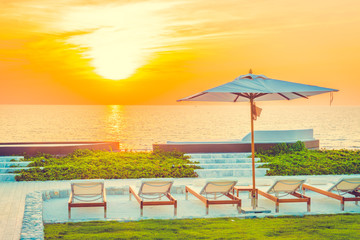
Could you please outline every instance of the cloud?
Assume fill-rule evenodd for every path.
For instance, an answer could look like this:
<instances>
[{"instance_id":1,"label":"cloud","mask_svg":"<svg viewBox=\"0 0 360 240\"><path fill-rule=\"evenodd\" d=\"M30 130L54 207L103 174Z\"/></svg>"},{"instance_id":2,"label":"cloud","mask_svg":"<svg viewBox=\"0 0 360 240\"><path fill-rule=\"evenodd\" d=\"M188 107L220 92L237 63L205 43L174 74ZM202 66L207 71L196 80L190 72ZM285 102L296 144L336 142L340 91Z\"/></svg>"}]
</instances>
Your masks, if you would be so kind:
<instances>
[{"instance_id":1,"label":"cloud","mask_svg":"<svg viewBox=\"0 0 360 240\"><path fill-rule=\"evenodd\" d=\"M236 0L217 1L205 0L187 0L169 1L165 0L149 1L134 1L100 0L96 1L82 0L66 0L58 1L36 0L15 0L0 2L4 13L1 17L3 32L11 32L13 39L22 38L37 39L44 34L52 36L76 49L83 58L88 59L95 72L104 78L117 80L128 78L157 55L162 52L177 51L191 47L187 43L211 41L221 39L259 38L278 34L289 30L310 28L316 26L330 25L340 19L341 12L331 12L331 18L329 22L329 11L319 11L319 9L332 9L341 6L341 2L314 3L310 1L290 2L283 0L274 2L261 0L256 1ZM349 0L348 3L355 3Z\"/></svg>"}]
</instances>

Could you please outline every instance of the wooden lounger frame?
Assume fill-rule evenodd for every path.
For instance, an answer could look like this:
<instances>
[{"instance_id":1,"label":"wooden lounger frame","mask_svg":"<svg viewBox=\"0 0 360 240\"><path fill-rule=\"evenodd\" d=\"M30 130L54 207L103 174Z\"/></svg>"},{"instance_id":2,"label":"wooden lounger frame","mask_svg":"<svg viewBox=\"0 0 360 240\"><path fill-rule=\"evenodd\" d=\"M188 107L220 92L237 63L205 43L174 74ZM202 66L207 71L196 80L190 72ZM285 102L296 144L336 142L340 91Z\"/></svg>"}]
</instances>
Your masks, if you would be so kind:
<instances>
[{"instance_id":1,"label":"wooden lounger frame","mask_svg":"<svg viewBox=\"0 0 360 240\"><path fill-rule=\"evenodd\" d=\"M168 201L145 201L136 193L134 189L130 186L129 189L129 200L131 200L131 195L133 195L140 205L140 215L143 216L143 207L146 206L152 206L169 205L173 205L174 207L174 216L178 215L177 214L177 200L169 193L168 192L165 196L170 200Z\"/></svg>"},{"instance_id":2,"label":"wooden lounger frame","mask_svg":"<svg viewBox=\"0 0 360 240\"><path fill-rule=\"evenodd\" d=\"M310 210L311 201L310 197L308 197L297 192L289 193L291 195L297 198L286 198L282 199L275 196L266 192L262 191L258 189L258 194L259 194L275 202L275 211L278 212L279 212L279 207L280 203L284 203L301 202L306 202L307 204L307 211L310 212L311 208Z\"/></svg>"},{"instance_id":3,"label":"wooden lounger frame","mask_svg":"<svg viewBox=\"0 0 360 240\"><path fill-rule=\"evenodd\" d=\"M230 193L225 194L223 195L231 199L229 200L210 200L200 194L187 186L185 186L186 198L187 201L188 197L188 193L190 193L196 197L204 203L206 207L206 214L210 213L209 212L209 207L210 205L225 204L236 204L237 206L238 212L241 212L241 199L237 197Z\"/></svg>"},{"instance_id":4,"label":"wooden lounger frame","mask_svg":"<svg viewBox=\"0 0 360 240\"><path fill-rule=\"evenodd\" d=\"M335 199L339 200L341 205L341 211L344 211L344 205L346 201L355 201L355 204L358 205L358 201L360 201L360 192L356 191L348 192L348 193L353 195L356 197L344 197L338 194L324 190L308 185L304 184L302 185L303 190L310 190L324 195Z\"/></svg>"},{"instance_id":5,"label":"wooden lounger frame","mask_svg":"<svg viewBox=\"0 0 360 240\"><path fill-rule=\"evenodd\" d=\"M106 194L106 190L104 187L102 197L103 198L103 202L84 202L74 203L73 200L73 194L71 191L68 203L68 214L69 220L71 217L71 208L76 207L104 207L104 218L106 218L107 208Z\"/></svg>"}]
</instances>

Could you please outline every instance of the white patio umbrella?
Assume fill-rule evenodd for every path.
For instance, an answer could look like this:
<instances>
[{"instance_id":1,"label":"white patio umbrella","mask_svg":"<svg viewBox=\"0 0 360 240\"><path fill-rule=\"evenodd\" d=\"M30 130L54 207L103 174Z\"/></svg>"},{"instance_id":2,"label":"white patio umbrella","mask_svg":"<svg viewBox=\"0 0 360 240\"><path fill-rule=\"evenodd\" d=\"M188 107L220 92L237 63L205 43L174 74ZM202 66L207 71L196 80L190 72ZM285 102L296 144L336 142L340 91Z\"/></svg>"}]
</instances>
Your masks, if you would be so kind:
<instances>
[{"instance_id":1,"label":"white patio umbrella","mask_svg":"<svg viewBox=\"0 0 360 240\"><path fill-rule=\"evenodd\" d=\"M326 88L315 86L279 80L269 78L263 75L254 75L251 70L249 74L239 76L234 80L219 86L179 100L177 101L202 101L225 102L250 102L251 120L251 139L252 161L252 187L253 185L252 194L252 206L254 210L256 208L255 195L255 162L254 155L255 151L254 142L254 126L253 121L256 120L256 112L255 101L289 100L300 98L307 98L311 96L329 92L339 91L336 89Z\"/></svg>"}]
</instances>

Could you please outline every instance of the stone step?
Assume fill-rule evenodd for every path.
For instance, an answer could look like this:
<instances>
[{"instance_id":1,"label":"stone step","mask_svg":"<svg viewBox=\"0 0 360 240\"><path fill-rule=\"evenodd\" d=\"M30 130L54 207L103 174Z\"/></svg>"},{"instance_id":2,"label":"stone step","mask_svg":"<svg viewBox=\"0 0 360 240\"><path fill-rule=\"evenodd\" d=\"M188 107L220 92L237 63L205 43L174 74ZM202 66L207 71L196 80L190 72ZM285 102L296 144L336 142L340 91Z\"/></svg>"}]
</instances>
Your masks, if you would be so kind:
<instances>
[{"instance_id":1,"label":"stone step","mask_svg":"<svg viewBox=\"0 0 360 240\"><path fill-rule=\"evenodd\" d=\"M251 157L251 153L193 153L191 154L185 154L185 156L189 156L191 159L212 158L246 158Z\"/></svg>"},{"instance_id":2,"label":"stone step","mask_svg":"<svg viewBox=\"0 0 360 240\"><path fill-rule=\"evenodd\" d=\"M252 161L252 159L250 158L220 158L214 159L216 158L202 159L191 159L193 158L189 159L194 162L198 162L200 164L218 164L235 163L251 163ZM255 158L255 162L256 162L260 161L260 158Z\"/></svg>"},{"instance_id":3,"label":"stone step","mask_svg":"<svg viewBox=\"0 0 360 240\"><path fill-rule=\"evenodd\" d=\"M16 181L15 178L16 175L20 175L19 174L7 173L0 173L0 182L3 181Z\"/></svg>"},{"instance_id":4,"label":"stone step","mask_svg":"<svg viewBox=\"0 0 360 240\"><path fill-rule=\"evenodd\" d=\"M25 167L30 163L32 162L30 161L19 161L21 162L15 161L17 162L0 162L0 168L8 168L13 166L20 167Z\"/></svg>"},{"instance_id":5,"label":"stone step","mask_svg":"<svg viewBox=\"0 0 360 240\"><path fill-rule=\"evenodd\" d=\"M9 162L13 160L17 161L21 161L24 160L24 157L22 156L0 156L0 162Z\"/></svg>"},{"instance_id":6,"label":"stone step","mask_svg":"<svg viewBox=\"0 0 360 240\"><path fill-rule=\"evenodd\" d=\"M24 157L22 156L0 156L0 182L3 181L15 181L15 176L20 174L13 172L16 171L24 169L28 169L31 167L27 167L30 162L31 164L31 161L24 161Z\"/></svg>"},{"instance_id":7,"label":"stone step","mask_svg":"<svg viewBox=\"0 0 360 240\"><path fill-rule=\"evenodd\" d=\"M0 168L0 173L13 173L14 171L30 169L32 167L10 167L8 168Z\"/></svg>"},{"instance_id":8,"label":"stone step","mask_svg":"<svg viewBox=\"0 0 360 240\"><path fill-rule=\"evenodd\" d=\"M252 173L251 169L247 168L243 168L245 169L234 169L236 170L230 169L196 169L195 171L201 179L202 178L213 178L234 177L251 177ZM258 177L264 177L266 174L267 168L257 168L255 171L255 176Z\"/></svg>"},{"instance_id":9,"label":"stone step","mask_svg":"<svg viewBox=\"0 0 360 240\"><path fill-rule=\"evenodd\" d=\"M203 169L242 169L246 168L247 169L252 168L252 163L240 163L236 164L232 163L226 163L224 164L195 164L198 166L202 168ZM255 167L257 167L262 165L265 163L255 163Z\"/></svg>"}]
</instances>

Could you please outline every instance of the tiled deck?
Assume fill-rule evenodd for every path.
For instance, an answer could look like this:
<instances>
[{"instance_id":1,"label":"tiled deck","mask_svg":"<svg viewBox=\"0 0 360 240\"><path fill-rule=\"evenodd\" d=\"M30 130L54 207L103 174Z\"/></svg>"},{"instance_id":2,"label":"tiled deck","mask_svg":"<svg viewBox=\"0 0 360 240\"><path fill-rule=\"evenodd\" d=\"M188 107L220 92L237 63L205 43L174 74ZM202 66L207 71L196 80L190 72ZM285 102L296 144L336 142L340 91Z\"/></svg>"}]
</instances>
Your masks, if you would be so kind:
<instances>
[{"instance_id":1,"label":"tiled deck","mask_svg":"<svg viewBox=\"0 0 360 240\"><path fill-rule=\"evenodd\" d=\"M24 211L26 194L35 191L61 189L69 189L70 185L69 181L49 181L45 182L0 182L0 239L8 240L15 239L19 239L21 230ZM129 220L139 220L139 207L136 201L128 202L128 196L124 195L118 198L115 196L109 196L108 218L115 219L126 219L116 216L125 216ZM339 201L315 193L309 192L309 196L313 198L311 203L312 213L341 213ZM178 213L178 218L183 217L203 217L205 214L205 208L197 199L191 198L186 202L183 195L177 196L179 202ZM164 216L160 218L172 218L172 207L166 207L160 212L157 207L144 208L144 218L158 218L157 212ZM306 209L305 204L300 204L299 208L291 204L284 204L280 205L280 215L284 214L297 215L299 212L306 213ZM105 180L106 187L120 187L130 185L137 185L140 180ZM206 180L200 179L175 179L174 185L201 185ZM334 181L344 176L296 176L295 178L313 179L316 178L322 181ZM260 197L259 202L260 206L269 209L274 213L274 203L264 198ZM345 204L345 212L353 212L360 213L360 205L356 206L353 202ZM210 217L223 216L223 212L218 209L221 206L210 206ZM260 185L270 179L289 178L289 177L266 177L257 179ZM62 211L62 213L56 216L58 221L66 221L67 211ZM238 178L239 184L244 185L249 184L251 180L248 178ZM249 201L245 193L240 196L243 200L243 207L249 206ZM81 220L84 220L87 210L76 210L74 210L74 221L78 217L76 211L84 211L81 215ZM65 202L58 200L53 201L58 206L64 206L67 210L66 206L67 198ZM89 217L94 216L100 219L102 214L97 214L93 212L89 212ZM232 206L227 206L222 209L229 213L233 211ZM118 203L122 203L127 206L124 212ZM194 211L187 211L188 207L192 207L196 208L198 212ZM45 214L43 219L52 218L51 214ZM360 175L353 175L350 177L360 177ZM43 207L46 209L46 202ZM114 208L112 213L110 208Z\"/></svg>"}]
</instances>

